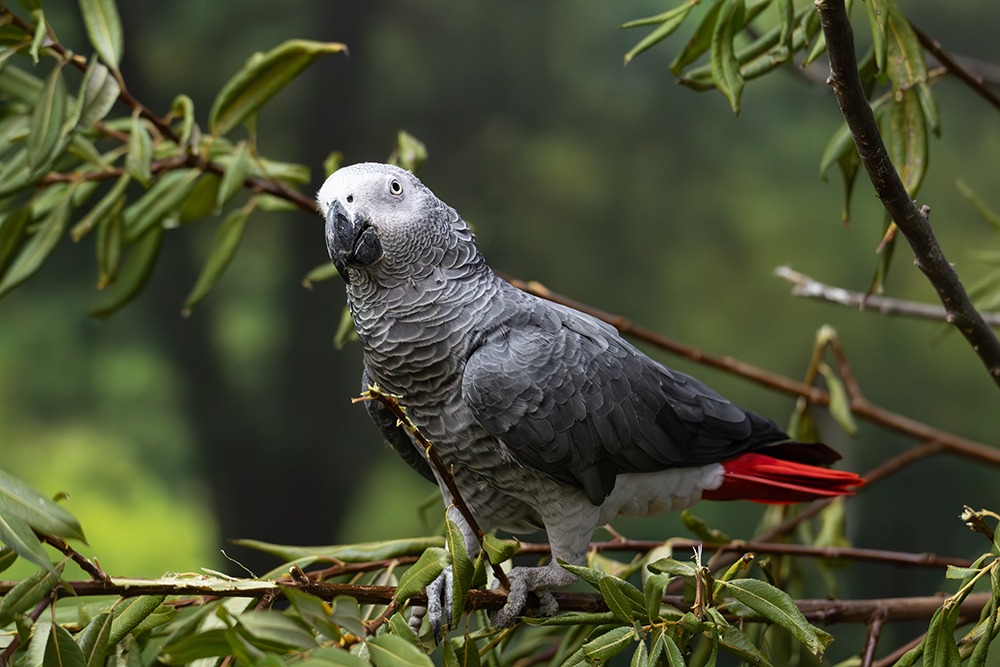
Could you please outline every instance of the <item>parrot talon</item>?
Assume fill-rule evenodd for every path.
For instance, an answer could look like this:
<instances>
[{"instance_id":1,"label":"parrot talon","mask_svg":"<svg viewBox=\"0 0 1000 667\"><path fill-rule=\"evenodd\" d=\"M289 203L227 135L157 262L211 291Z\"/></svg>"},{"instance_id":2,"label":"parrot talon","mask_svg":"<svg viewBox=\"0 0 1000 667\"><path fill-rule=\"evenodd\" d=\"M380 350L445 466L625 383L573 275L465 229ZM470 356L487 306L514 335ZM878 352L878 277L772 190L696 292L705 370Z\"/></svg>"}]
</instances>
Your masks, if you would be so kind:
<instances>
[{"instance_id":1,"label":"parrot talon","mask_svg":"<svg viewBox=\"0 0 1000 667\"><path fill-rule=\"evenodd\" d=\"M539 615L545 617L552 616L559 612L559 605L550 589L564 586L576 581L577 577L556 563L540 567L515 567L507 574L511 584L504 607L490 615L491 623L497 628L505 628L514 625L526 606L529 593L534 593L539 601Z\"/></svg>"},{"instance_id":2,"label":"parrot talon","mask_svg":"<svg viewBox=\"0 0 1000 667\"><path fill-rule=\"evenodd\" d=\"M432 631L435 644L440 643L441 639L446 635L452 624L452 603L453 577L452 568L449 564L431 583L426 586L425 591L427 599L427 606L413 606L408 625L415 634L419 635L423 619L426 617L429 621Z\"/></svg>"}]
</instances>

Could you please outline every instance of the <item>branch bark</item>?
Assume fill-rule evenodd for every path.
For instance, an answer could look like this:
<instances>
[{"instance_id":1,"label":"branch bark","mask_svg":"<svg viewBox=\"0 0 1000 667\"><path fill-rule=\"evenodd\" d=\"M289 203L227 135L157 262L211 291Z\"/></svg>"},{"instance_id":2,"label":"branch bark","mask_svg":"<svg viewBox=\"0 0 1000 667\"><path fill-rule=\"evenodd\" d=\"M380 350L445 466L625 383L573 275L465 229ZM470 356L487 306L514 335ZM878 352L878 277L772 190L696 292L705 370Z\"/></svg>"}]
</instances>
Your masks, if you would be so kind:
<instances>
[{"instance_id":1,"label":"branch bark","mask_svg":"<svg viewBox=\"0 0 1000 667\"><path fill-rule=\"evenodd\" d=\"M1000 389L1000 341L982 318L962 285L957 273L946 258L931 228L928 207L918 208L907 192L892 163L882 140L874 114L864 93L857 69L852 28L845 7L844 0L815 0L826 41L831 70L829 82L852 134L862 162L881 202L913 250L916 264L932 284L947 313L947 320L959 330L979 357L993 381Z\"/></svg>"},{"instance_id":2,"label":"branch bark","mask_svg":"<svg viewBox=\"0 0 1000 667\"><path fill-rule=\"evenodd\" d=\"M883 315L908 317L933 321L948 322L948 314L944 307L934 304L893 298L873 294L869 295L864 293L826 284L816 280L787 266L782 266L775 269L775 274L791 283L793 296L818 300L856 308L865 311L876 312ZM981 314L987 325L995 328L1000 326L1000 313L986 312Z\"/></svg>"}]
</instances>

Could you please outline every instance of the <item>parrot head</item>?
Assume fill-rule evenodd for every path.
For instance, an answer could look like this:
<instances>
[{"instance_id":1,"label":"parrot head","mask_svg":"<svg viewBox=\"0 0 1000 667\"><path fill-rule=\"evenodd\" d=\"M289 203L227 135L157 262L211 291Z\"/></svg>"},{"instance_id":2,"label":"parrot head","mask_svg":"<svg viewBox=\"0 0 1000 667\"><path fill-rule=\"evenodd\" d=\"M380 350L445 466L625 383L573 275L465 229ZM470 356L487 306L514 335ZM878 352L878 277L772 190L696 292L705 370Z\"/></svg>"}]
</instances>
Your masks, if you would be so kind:
<instances>
[{"instance_id":1,"label":"parrot head","mask_svg":"<svg viewBox=\"0 0 1000 667\"><path fill-rule=\"evenodd\" d=\"M421 250L434 235L436 212L444 205L411 173L394 165L363 163L340 168L326 180L317 194L318 206L326 222L326 240L330 258L346 282L351 282L349 269L374 273L387 262L398 269L408 263L415 264Z\"/></svg>"}]
</instances>

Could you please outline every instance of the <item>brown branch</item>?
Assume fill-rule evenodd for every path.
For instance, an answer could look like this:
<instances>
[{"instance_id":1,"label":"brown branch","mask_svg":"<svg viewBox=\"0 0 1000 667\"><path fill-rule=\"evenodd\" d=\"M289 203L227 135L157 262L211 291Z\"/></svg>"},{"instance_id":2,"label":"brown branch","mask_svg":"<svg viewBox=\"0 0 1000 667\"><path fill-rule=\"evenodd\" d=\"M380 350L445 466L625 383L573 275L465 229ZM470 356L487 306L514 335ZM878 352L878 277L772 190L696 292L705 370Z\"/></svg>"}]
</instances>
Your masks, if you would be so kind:
<instances>
[{"instance_id":1,"label":"brown branch","mask_svg":"<svg viewBox=\"0 0 1000 667\"><path fill-rule=\"evenodd\" d=\"M41 541L50 545L68 557L96 581L106 582L110 581L110 577L95 563L71 547L66 541L59 537L36 531L37 536Z\"/></svg>"},{"instance_id":2,"label":"brown branch","mask_svg":"<svg viewBox=\"0 0 1000 667\"><path fill-rule=\"evenodd\" d=\"M610 324L627 336L703 365L737 375L767 388L793 396L805 398L815 405L828 406L830 402L829 393L820 388L769 371L731 357L717 357L636 324L624 317L603 311L554 292L537 282L528 282L512 277L505 277L511 284L529 293L580 310ZM851 398L850 409L855 416L921 442L933 441L952 453L995 466L1000 466L1000 451L993 447L934 427L883 408L859 395Z\"/></svg>"},{"instance_id":3,"label":"brown branch","mask_svg":"<svg viewBox=\"0 0 1000 667\"><path fill-rule=\"evenodd\" d=\"M883 610L877 610L871 617L868 622L868 628L864 644L861 653L861 660L860 667L870 667L873 663L878 642L884 622L884 614Z\"/></svg>"},{"instance_id":4,"label":"brown branch","mask_svg":"<svg viewBox=\"0 0 1000 667\"><path fill-rule=\"evenodd\" d=\"M944 307L935 304L905 300L853 291L820 282L787 266L781 266L774 270L776 275L792 283L792 295L799 297L813 299L856 308L862 311L876 312L883 315L908 317L943 322L947 322L948 314ZM982 316L989 327L1000 327L1000 313L984 312Z\"/></svg>"},{"instance_id":5,"label":"brown branch","mask_svg":"<svg viewBox=\"0 0 1000 667\"><path fill-rule=\"evenodd\" d=\"M944 602L943 596L914 596L916 597L848 600L811 599L796 600L796 604L811 623L867 623L874 613L883 613L885 622L928 619ZM142 595L158 595L218 598L223 597L254 597L272 592L279 596L281 588L271 581L239 581L240 585L225 589L217 584L200 586L195 582L176 585L140 580L114 578L108 583L91 580L67 582L54 591L55 597L109 595L132 597ZM388 604L394 599L396 588L391 586L367 586L306 581L295 581L281 585L285 588L295 589L328 600L344 595L354 598L361 604ZM555 591L554 595L562 611L600 612L608 610L601 593ZM469 593L465 611L500 609L506 602L506 595L496 590L473 589ZM976 615L990 599L990 593L973 593L961 603L960 615ZM683 611L691 609L682 596L664 596L663 602ZM18 582L0 580L0 595L9 592ZM426 598L421 594L410 599L414 604L426 604ZM258 588L247 586L254 583L260 584Z\"/></svg>"},{"instance_id":6,"label":"brown branch","mask_svg":"<svg viewBox=\"0 0 1000 667\"><path fill-rule=\"evenodd\" d=\"M376 400L384 405L409 432L423 448L429 461L452 496L452 501L476 537L481 548L485 537L483 532L459 490L455 481L453 472L441 458L432 444L411 421L395 396L385 394L376 387L370 387L360 398L352 399L356 402L371 400ZM493 563L484 549L483 554L490 565L497 580L506 590L510 590L509 579L498 563Z\"/></svg>"},{"instance_id":7,"label":"brown branch","mask_svg":"<svg viewBox=\"0 0 1000 667\"><path fill-rule=\"evenodd\" d=\"M965 67L954 57L945 50L938 40L931 37L918 28L910 21L910 26L923 48L933 55L938 61L949 72L969 87L974 92L993 106L996 110L1000 111L1000 98L987 87L985 78L980 74L970 71Z\"/></svg>"},{"instance_id":8,"label":"brown branch","mask_svg":"<svg viewBox=\"0 0 1000 667\"><path fill-rule=\"evenodd\" d=\"M1000 340L986 324L969 297L952 265L948 262L929 223L929 207L918 208L907 192L894 167L882 140L873 111L864 93L857 69L852 29L843 0L815 0L826 41L831 70L829 81L845 119L851 131L862 162L881 202L913 250L916 264L935 289L948 314L947 320L960 331L978 356L995 384L1000 388Z\"/></svg>"}]
</instances>

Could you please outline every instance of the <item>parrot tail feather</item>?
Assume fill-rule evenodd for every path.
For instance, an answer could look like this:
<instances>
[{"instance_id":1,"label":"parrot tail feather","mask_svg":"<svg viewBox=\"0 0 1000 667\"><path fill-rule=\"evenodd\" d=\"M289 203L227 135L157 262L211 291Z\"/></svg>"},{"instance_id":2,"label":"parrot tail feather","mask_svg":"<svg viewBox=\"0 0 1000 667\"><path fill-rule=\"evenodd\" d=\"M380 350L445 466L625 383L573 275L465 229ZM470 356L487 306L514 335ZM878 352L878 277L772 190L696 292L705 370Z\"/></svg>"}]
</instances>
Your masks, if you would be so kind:
<instances>
[{"instance_id":1,"label":"parrot tail feather","mask_svg":"<svg viewBox=\"0 0 1000 667\"><path fill-rule=\"evenodd\" d=\"M718 488L704 491L701 498L712 500L735 500L739 499L772 504L784 504L808 501L820 498L853 494L853 489L864 484L865 480L853 472L836 470L780 459L760 453L751 452L723 462L725 470L722 483Z\"/></svg>"}]
</instances>

